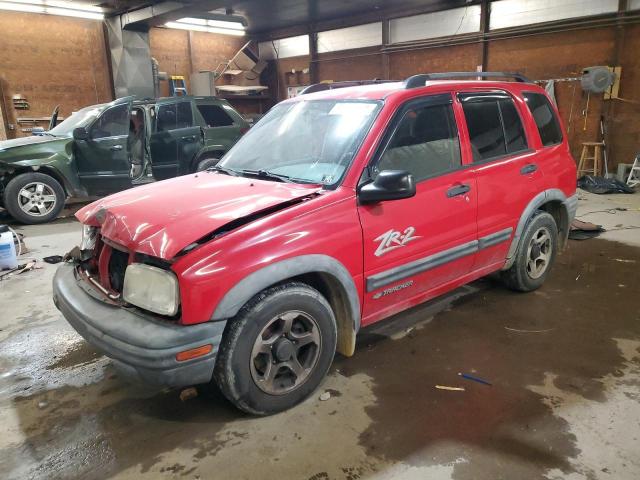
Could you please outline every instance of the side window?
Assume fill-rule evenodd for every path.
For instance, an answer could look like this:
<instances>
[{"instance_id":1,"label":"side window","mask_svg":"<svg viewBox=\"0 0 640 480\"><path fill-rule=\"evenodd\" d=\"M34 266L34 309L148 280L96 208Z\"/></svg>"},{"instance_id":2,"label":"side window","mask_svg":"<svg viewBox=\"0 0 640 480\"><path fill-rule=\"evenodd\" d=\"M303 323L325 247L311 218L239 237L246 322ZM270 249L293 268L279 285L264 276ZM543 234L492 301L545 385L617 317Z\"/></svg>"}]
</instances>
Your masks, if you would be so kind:
<instances>
[{"instance_id":1,"label":"side window","mask_svg":"<svg viewBox=\"0 0 640 480\"><path fill-rule=\"evenodd\" d=\"M119 136L126 136L129 132L129 120L128 105L126 104L122 104L108 109L104 111L91 128L90 135L92 139L98 139Z\"/></svg>"},{"instance_id":2,"label":"side window","mask_svg":"<svg viewBox=\"0 0 640 480\"><path fill-rule=\"evenodd\" d=\"M207 126L211 127L232 126L234 122L232 118L224 111L224 109L217 105L197 105L197 108L202 116Z\"/></svg>"},{"instance_id":3,"label":"side window","mask_svg":"<svg viewBox=\"0 0 640 480\"><path fill-rule=\"evenodd\" d=\"M440 174L453 170L461 165L459 142L457 130L451 104L431 105L408 110L404 115L379 161L377 167L377 171L388 170L405 170L412 174L416 182Z\"/></svg>"},{"instance_id":4,"label":"side window","mask_svg":"<svg viewBox=\"0 0 640 480\"><path fill-rule=\"evenodd\" d=\"M562 133L555 113L546 96L542 94L530 92L525 92L523 95L536 124L539 132L542 143L545 146L554 145L562 142Z\"/></svg>"},{"instance_id":5,"label":"side window","mask_svg":"<svg viewBox=\"0 0 640 480\"><path fill-rule=\"evenodd\" d=\"M460 96L470 137L473 154L473 161L478 162L513 153L527 149L527 144L522 123L512 99L502 95L486 95L464 94Z\"/></svg>"},{"instance_id":6,"label":"side window","mask_svg":"<svg viewBox=\"0 0 640 480\"><path fill-rule=\"evenodd\" d=\"M168 104L159 105L157 112L156 130L159 132L179 129L191 127L193 122L192 117L191 102L178 102L180 103Z\"/></svg>"}]
</instances>

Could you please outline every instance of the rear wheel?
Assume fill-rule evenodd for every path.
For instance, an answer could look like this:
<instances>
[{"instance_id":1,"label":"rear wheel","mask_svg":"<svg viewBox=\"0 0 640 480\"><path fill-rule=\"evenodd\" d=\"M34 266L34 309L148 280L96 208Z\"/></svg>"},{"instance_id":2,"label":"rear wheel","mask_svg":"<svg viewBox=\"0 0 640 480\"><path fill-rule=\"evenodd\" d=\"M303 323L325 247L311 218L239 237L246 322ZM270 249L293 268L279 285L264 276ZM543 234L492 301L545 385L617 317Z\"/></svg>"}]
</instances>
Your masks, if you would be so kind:
<instances>
[{"instance_id":1,"label":"rear wheel","mask_svg":"<svg viewBox=\"0 0 640 480\"><path fill-rule=\"evenodd\" d=\"M214 373L215 380L224 395L239 409L257 415L273 414L295 406L316 390L326 374L334 356L337 336L335 319L331 308L326 299L317 291L302 283L292 282L287 284L269 288L249 301L227 327L219 352Z\"/></svg>"},{"instance_id":2,"label":"rear wheel","mask_svg":"<svg viewBox=\"0 0 640 480\"><path fill-rule=\"evenodd\" d=\"M65 200L64 190L58 181L49 175L34 172L21 174L12 179L6 186L3 200L5 207L13 218L25 224L36 224L45 223L56 218L64 206Z\"/></svg>"},{"instance_id":3,"label":"rear wheel","mask_svg":"<svg viewBox=\"0 0 640 480\"><path fill-rule=\"evenodd\" d=\"M510 268L502 273L503 280L509 288L523 292L535 290L543 284L554 262L557 249L557 226L554 219L549 213L538 211L532 218L524 230L514 263Z\"/></svg>"}]
</instances>

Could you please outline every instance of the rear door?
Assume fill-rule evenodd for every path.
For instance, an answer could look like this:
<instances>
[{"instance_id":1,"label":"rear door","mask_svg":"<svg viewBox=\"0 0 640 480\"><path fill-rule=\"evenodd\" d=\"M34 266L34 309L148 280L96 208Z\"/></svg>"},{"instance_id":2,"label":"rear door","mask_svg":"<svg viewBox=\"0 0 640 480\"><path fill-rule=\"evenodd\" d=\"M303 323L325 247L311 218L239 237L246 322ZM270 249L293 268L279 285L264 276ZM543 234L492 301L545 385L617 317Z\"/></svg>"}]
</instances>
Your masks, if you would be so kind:
<instances>
[{"instance_id":1,"label":"rear door","mask_svg":"<svg viewBox=\"0 0 640 480\"><path fill-rule=\"evenodd\" d=\"M108 107L88 128L89 138L85 140L74 140L74 154L80 181L90 195L104 195L131 187L130 170L127 148L127 140L129 132L130 102L126 102Z\"/></svg>"},{"instance_id":2,"label":"rear door","mask_svg":"<svg viewBox=\"0 0 640 480\"><path fill-rule=\"evenodd\" d=\"M155 124L150 140L150 147L153 175L158 181L189 173L195 155L202 147L203 142L201 129L199 125L194 125L192 103L190 99L178 101L171 100L157 102Z\"/></svg>"},{"instance_id":3,"label":"rear door","mask_svg":"<svg viewBox=\"0 0 640 480\"><path fill-rule=\"evenodd\" d=\"M372 164L370 176L375 177L381 170L406 170L414 176L417 193L412 198L361 205L358 209L363 231L364 249L365 294L363 323L369 323L404 309L424 299L438 287L464 276L470 272L474 260L476 243L476 190L474 173L462 165L458 132L450 93L419 98L406 104L395 117ZM361 183L372 180L366 178Z\"/></svg>"},{"instance_id":4,"label":"rear door","mask_svg":"<svg viewBox=\"0 0 640 480\"><path fill-rule=\"evenodd\" d=\"M463 111L470 143L467 154L472 159L474 172L477 183L478 207L478 230L479 250L473 270L486 268L491 269L504 262L519 219L528 203L542 190L542 172L537 163L537 157L525 132L522 119L526 106L522 100L502 91L461 93L457 97Z\"/></svg>"},{"instance_id":5,"label":"rear door","mask_svg":"<svg viewBox=\"0 0 640 480\"><path fill-rule=\"evenodd\" d=\"M248 124L244 120L229 104L196 99L196 122L200 124L204 129L205 141L205 147L207 151L214 151L225 152L231 148L248 128Z\"/></svg>"}]
</instances>

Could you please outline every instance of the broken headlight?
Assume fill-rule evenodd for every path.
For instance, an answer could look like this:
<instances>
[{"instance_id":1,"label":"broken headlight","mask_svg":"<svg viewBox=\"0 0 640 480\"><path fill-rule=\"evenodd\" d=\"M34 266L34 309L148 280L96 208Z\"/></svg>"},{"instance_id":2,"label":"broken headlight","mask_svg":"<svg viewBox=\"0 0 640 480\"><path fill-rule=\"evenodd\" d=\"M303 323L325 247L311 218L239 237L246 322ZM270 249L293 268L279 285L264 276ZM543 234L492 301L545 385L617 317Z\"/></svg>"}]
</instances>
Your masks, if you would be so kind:
<instances>
[{"instance_id":1,"label":"broken headlight","mask_svg":"<svg viewBox=\"0 0 640 480\"><path fill-rule=\"evenodd\" d=\"M149 265L138 263L132 263L126 267L123 290L123 298L126 302L152 312L164 315L172 316L177 313L180 301L178 281L175 275L170 271Z\"/></svg>"},{"instance_id":2,"label":"broken headlight","mask_svg":"<svg viewBox=\"0 0 640 480\"><path fill-rule=\"evenodd\" d=\"M83 225L82 235L82 239L80 247L80 251L88 250L92 250L95 248L96 242L98 236L99 228L94 226Z\"/></svg>"}]
</instances>

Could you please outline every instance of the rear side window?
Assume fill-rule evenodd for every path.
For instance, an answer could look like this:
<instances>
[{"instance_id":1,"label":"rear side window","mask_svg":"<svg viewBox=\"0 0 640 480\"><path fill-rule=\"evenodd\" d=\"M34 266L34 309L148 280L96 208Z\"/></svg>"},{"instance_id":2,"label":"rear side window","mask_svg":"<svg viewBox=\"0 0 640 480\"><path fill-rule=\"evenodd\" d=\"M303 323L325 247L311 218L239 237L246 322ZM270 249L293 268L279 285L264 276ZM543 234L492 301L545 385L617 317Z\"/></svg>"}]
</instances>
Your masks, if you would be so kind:
<instances>
[{"instance_id":1,"label":"rear side window","mask_svg":"<svg viewBox=\"0 0 640 480\"><path fill-rule=\"evenodd\" d=\"M462 103L471 142L474 162L485 161L508 154L516 153L528 149L522 123L512 99L505 95L489 95L463 94L459 96Z\"/></svg>"},{"instance_id":2,"label":"rear side window","mask_svg":"<svg viewBox=\"0 0 640 480\"><path fill-rule=\"evenodd\" d=\"M378 164L377 170L405 170L412 174L416 182L440 174L456 169L461 165L458 135L451 104L431 105L409 109L404 115L386 148Z\"/></svg>"},{"instance_id":3,"label":"rear side window","mask_svg":"<svg viewBox=\"0 0 640 480\"><path fill-rule=\"evenodd\" d=\"M232 118L224 111L224 109L217 105L197 105L198 111L199 111L208 127L232 126L234 122Z\"/></svg>"},{"instance_id":4,"label":"rear side window","mask_svg":"<svg viewBox=\"0 0 640 480\"><path fill-rule=\"evenodd\" d=\"M173 104L165 104L159 106L157 114L157 131L167 131L191 127L193 125L191 103L189 102L181 102Z\"/></svg>"},{"instance_id":5,"label":"rear side window","mask_svg":"<svg viewBox=\"0 0 640 480\"><path fill-rule=\"evenodd\" d=\"M562 142L562 133L555 113L546 96L542 94L530 92L525 92L523 95L530 111L536 123L541 140L544 146L554 145Z\"/></svg>"}]
</instances>

